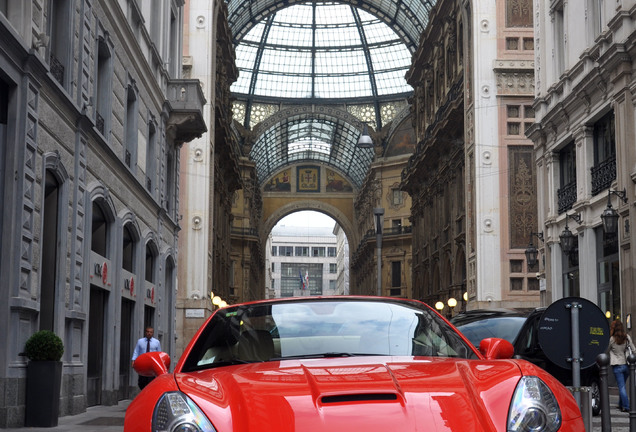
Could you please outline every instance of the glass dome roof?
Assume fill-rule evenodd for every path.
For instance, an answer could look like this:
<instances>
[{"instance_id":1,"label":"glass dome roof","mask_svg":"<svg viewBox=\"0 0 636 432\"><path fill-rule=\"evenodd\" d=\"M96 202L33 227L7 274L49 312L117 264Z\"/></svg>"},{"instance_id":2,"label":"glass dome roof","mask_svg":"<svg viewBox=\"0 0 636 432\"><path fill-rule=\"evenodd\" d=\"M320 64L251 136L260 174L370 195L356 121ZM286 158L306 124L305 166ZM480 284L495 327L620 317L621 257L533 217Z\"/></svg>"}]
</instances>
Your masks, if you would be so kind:
<instances>
[{"instance_id":1,"label":"glass dome roof","mask_svg":"<svg viewBox=\"0 0 636 432\"><path fill-rule=\"evenodd\" d=\"M361 186L374 153L373 149L356 147L364 124L378 131L391 120L399 110L408 109L407 99L413 90L406 82L405 75L436 0L359 0L355 2L316 0L227 0L228 20L233 35L239 78L231 85L234 118L246 128L258 132L250 152L250 158L255 161L259 184L263 184L282 167L301 162L313 162L331 166L350 179L357 188ZM292 106L311 107L309 114L301 109L286 117L278 115ZM341 110L344 114L322 115L320 106L330 110Z\"/></svg>"},{"instance_id":2,"label":"glass dome roof","mask_svg":"<svg viewBox=\"0 0 636 432\"><path fill-rule=\"evenodd\" d=\"M239 78L230 89L236 94L253 95L263 98L310 99L345 99L349 102L353 99L373 99L383 96L409 93L413 90L406 82L404 76L410 65L411 53L402 39L383 21L365 11L348 4L341 4L330 2L312 2L293 5L273 13L258 23L241 39L236 48L236 55Z\"/></svg>"}]
</instances>

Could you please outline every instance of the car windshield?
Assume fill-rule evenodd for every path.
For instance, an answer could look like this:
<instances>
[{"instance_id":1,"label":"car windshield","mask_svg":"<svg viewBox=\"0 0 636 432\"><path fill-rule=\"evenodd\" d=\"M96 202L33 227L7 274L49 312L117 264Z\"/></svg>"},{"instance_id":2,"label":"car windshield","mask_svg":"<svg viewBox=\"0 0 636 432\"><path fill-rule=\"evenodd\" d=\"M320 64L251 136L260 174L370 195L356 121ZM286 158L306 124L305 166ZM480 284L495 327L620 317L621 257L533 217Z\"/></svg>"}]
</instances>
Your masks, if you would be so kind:
<instances>
[{"instance_id":1,"label":"car windshield","mask_svg":"<svg viewBox=\"0 0 636 432\"><path fill-rule=\"evenodd\" d=\"M210 320L193 346L181 370L188 371L231 364L287 359L379 355L402 356L430 356L476 358L476 354L455 331L426 306L411 302L364 300L335 300L318 299L306 301L283 301L243 305L221 309Z\"/></svg>"},{"instance_id":2,"label":"car windshield","mask_svg":"<svg viewBox=\"0 0 636 432\"><path fill-rule=\"evenodd\" d=\"M496 317L492 317L476 320L471 320L464 322L452 322L472 344L478 347L482 339L492 337L501 338L513 343L527 318L520 316L500 316Z\"/></svg>"}]
</instances>

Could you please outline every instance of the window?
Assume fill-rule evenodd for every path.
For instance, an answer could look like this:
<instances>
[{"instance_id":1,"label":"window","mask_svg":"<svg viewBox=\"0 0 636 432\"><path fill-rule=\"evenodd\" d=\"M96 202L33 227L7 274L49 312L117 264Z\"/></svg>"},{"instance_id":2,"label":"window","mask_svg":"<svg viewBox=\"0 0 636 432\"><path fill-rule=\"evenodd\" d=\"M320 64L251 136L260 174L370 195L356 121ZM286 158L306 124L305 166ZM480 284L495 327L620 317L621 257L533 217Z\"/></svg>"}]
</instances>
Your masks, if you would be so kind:
<instances>
[{"instance_id":1,"label":"window","mask_svg":"<svg viewBox=\"0 0 636 432\"><path fill-rule=\"evenodd\" d=\"M336 291L336 280L329 280L329 289L332 293Z\"/></svg>"},{"instance_id":2,"label":"window","mask_svg":"<svg viewBox=\"0 0 636 432\"><path fill-rule=\"evenodd\" d=\"M128 272L133 273L134 271L135 245L135 238L131 229L128 223L123 229L122 261L122 268Z\"/></svg>"},{"instance_id":3,"label":"window","mask_svg":"<svg viewBox=\"0 0 636 432\"><path fill-rule=\"evenodd\" d=\"M328 247L327 249L327 253L328 257L335 257L337 256L337 252L336 247Z\"/></svg>"},{"instance_id":4,"label":"window","mask_svg":"<svg viewBox=\"0 0 636 432\"><path fill-rule=\"evenodd\" d=\"M588 45L592 45L595 39L601 34L603 27L603 18L604 0L588 0L588 4L587 9L591 13L585 15L588 17L588 25L590 40L588 40Z\"/></svg>"},{"instance_id":5,"label":"window","mask_svg":"<svg viewBox=\"0 0 636 432\"><path fill-rule=\"evenodd\" d=\"M277 249L279 249L275 246L272 246L271 249L271 255L273 256L277 256Z\"/></svg>"},{"instance_id":6,"label":"window","mask_svg":"<svg viewBox=\"0 0 636 432\"><path fill-rule=\"evenodd\" d=\"M50 39L49 43L50 51L50 72L58 83L67 90L70 85L70 73L72 54L72 33L73 27L70 23L75 22L72 18L72 6L74 2L71 0L57 0L49 2L50 8Z\"/></svg>"},{"instance_id":7,"label":"window","mask_svg":"<svg viewBox=\"0 0 636 432\"><path fill-rule=\"evenodd\" d=\"M401 287L401 261L395 261L391 262L391 277L392 287Z\"/></svg>"},{"instance_id":8,"label":"window","mask_svg":"<svg viewBox=\"0 0 636 432\"><path fill-rule=\"evenodd\" d=\"M137 128L137 108L138 104L137 97L137 89L133 82L127 87L126 94L125 140L125 152L124 156L125 164L130 168L134 168L137 155L137 141L138 137Z\"/></svg>"},{"instance_id":9,"label":"window","mask_svg":"<svg viewBox=\"0 0 636 432\"><path fill-rule=\"evenodd\" d=\"M164 206L169 215L177 206L172 204L176 199L175 195L176 185L176 164L175 157L173 148L166 151L166 172Z\"/></svg>"},{"instance_id":10,"label":"window","mask_svg":"<svg viewBox=\"0 0 636 432\"><path fill-rule=\"evenodd\" d=\"M155 263L157 255L151 242L146 245L145 264L145 279L147 282L154 283L155 279Z\"/></svg>"},{"instance_id":11,"label":"window","mask_svg":"<svg viewBox=\"0 0 636 432\"><path fill-rule=\"evenodd\" d=\"M315 257L325 257L325 247L312 247L312 256Z\"/></svg>"},{"instance_id":12,"label":"window","mask_svg":"<svg viewBox=\"0 0 636 432\"><path fill-rule=\"evenodd\" d=\"M309 247L296 247L295 250L295 256L309 257Z\"/></svg>"},{"instance_id":13,"label":"window","mask_svg":"<svg viewBox=\"0 0 636 432\"><path fill-rule=\"evenodd\" d=\"M391 190L392 198L392 202L393 206L401 206L403 203L403 196L402 191L398 188L394 188Z\"/></svg>"},{"instance_id":14,"label":"window","mask_svg":"<svg viewBox=\"0 0 636 432\"><path fill-rule=\"evenodd\" d=\"M107 252L108 254L108 221L105 214L100 206L94 201L92 211L92 224L91 247L92 251L103 257L108 257Z\"/></svg>"},{"instance_id":15,"label":"window","mask_svg":"<svg viewBox=\"0 0 636 432\"><path fill-rule=\"evenodd\" d=\"M593 132L594 142L594 165L591 170L592 182L592 195L596 195L610 187L612 182L616 179L616 160L615 129L614 112L612 111L595 123Z\"/></svg>"},{"instance_id":16,"label":"window","mask_svg":"<svg viewBox=\"0 0 636 432\"><path fill-rule=\"evenodd\" d=\"M181 60L178 55L179 51L179 47L180 37L179 31L180 31L177 18L175 11L171 11L170 17L170 21L169 54L169 73L171 77L176 78L178 77L178 68L181 64Z\"/></svg>"},{"instance_id":17,"label":"window","mask_svg":"<svg viewBox=\"0 0 636 432\"><path fill-rule=\"evenodd\" d=\"M95 99L94 103L95 111L95 122L97 130L105 137L110 129L110 118L112 86L111 78L112 70L112 64L111 49L112 43L108 37L100 36L98 41L97 48L98 53L97 58L97 68L95 88Z\"/></svg>"},{"instance_id":18,"label":"window","mask_svg":"<svg viewBox=\"0 0 636 432\"><path fill-rule=\"evenodd\" d=\"M553 30L554 44L554 65L556 78L560 77L565 70L565 34L564 15L563 4L561 3L553 10L554 24Z\"/></svg>"},{"instance_id":19,"label":"window","mask_svg":"<svg viewBox=\"0 0 636 432\"><path fill-rule=\"evenodd\" d=\"M293 256L293 247L291 246L280 246L279 249L279 255L282 256Z\"/></svg>"},{"instance_id":20,"label":"window","mask_svg":"<svg viewBox=\"0 0 636 432\"><path fill-rule=\"evenodd\" d=\"M275 263L271 263L271 272L274 273L275 271Z\"/></svg>"},{"instance_id":21,"label":"window","mask_svg":"<svg viewBox=\"0 0 636 432\"><path fill-rule=\"evenodd\" d=\"M145 168L146 176L146 183L145 185L147 190L152 194L153 185L155 180L154 177L156 171L155 168L155 154L157 143L157 126L155 122L151 120L148 125L148 139L146 151L146 164Z\"/></svg>"},{"instance_id":22,"label":"window","mask_svg":"<svg viewBox=\"0 0 636 432\"><path fill-rule=\"evenodd\" d=\"M560 183L561 187L557 190L558 202L558 212L562 213L570 209L576 200L576 150L574 141L572 141L562 149L559 153Z\"/></svg>"},{"instance_id":23,"label":"window","mask_svg":"<svg viewBox=\"0 0 636 432\"><path fill-rule=\"evenodd\" d=\"M506 106L507 124L507 135L514 136L525 137L525 132L534 122L534 110L531 105L516 104L512 104Z\"/></svg>"},{"instance_id":24,"label":"window","mask_svg":"<svg viewBox=\"0 0 636 432\"><path fill-rule=\"evenodd\" d=\"M337 273L337 264L333 263L330 263L329 266L329 272L330 274L334 274Z\"/></svg>"}]
</instances>

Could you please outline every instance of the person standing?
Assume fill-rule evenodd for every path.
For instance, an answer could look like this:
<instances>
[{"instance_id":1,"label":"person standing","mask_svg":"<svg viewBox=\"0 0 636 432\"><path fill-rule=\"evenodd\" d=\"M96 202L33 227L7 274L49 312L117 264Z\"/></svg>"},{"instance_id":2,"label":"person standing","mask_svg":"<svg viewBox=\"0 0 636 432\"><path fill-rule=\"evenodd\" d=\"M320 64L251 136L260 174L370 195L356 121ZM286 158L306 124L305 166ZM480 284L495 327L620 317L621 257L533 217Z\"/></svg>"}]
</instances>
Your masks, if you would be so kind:
<instances>
[{"instance_id":1,"label":"person standing","mask_svg":"<svg viewBox=\"0 0 636 432\"><path fill-rule=\"evenodd\" d=\"M161 351L160 341L153 337L154 333L154 329L149 326L145 328L145 336L137 341L133 354L132 358L132 362L133 366L136 359L142 354L149 352L156 352ZM141 390L152 381L155 377L148 377L139 375L138 380L138 385Z\"/></svg>"},{"instance_id":2,"label":"person standing","mask_svg":"<svg viewBox=\"0 0 636 432\"><path fill-rule=\"evenodd\" d=\"M616 380L619 392L619 404L618 409L624 412L629 412L629 401L626 389L626 383L629 376L629 368L627 364L628 346L636 355L636 348L633 343L630 336L625 333L624 327L621 321L617 319L611 324L610 331L610 338L607 350L610 357L610 361Z\"/></svg>"}]
</instances>

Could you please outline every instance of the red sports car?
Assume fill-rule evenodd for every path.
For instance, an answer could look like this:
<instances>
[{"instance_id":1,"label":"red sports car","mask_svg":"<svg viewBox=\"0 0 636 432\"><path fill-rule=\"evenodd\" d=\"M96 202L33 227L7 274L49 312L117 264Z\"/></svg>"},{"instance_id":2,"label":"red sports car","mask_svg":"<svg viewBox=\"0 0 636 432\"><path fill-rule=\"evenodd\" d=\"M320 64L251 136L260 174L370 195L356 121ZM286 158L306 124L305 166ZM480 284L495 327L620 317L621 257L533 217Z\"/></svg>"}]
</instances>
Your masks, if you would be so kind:
<instances>
[{"instance_id":1,"label":"red sports car","mask_svg":"<svg viewBox=\"0 0 636 432\"><path fill-rule=\"evenodd\" d=\"M543 370L523 360L512 360L513 346L503 339L484 339L478 351L439 314L423 303L410 300L373 297L312 297L262 301L231 306L216 311L195 335L171 374L168 354L151 352L135 360L135 369L142 375L157 376L131 403L126 413L124 430L128 432L157 431L181 432L208 431L228 432L401 431L547 431L584 431L584 424L576 401L566 388Z\"/></svg>"}]
</instances>

